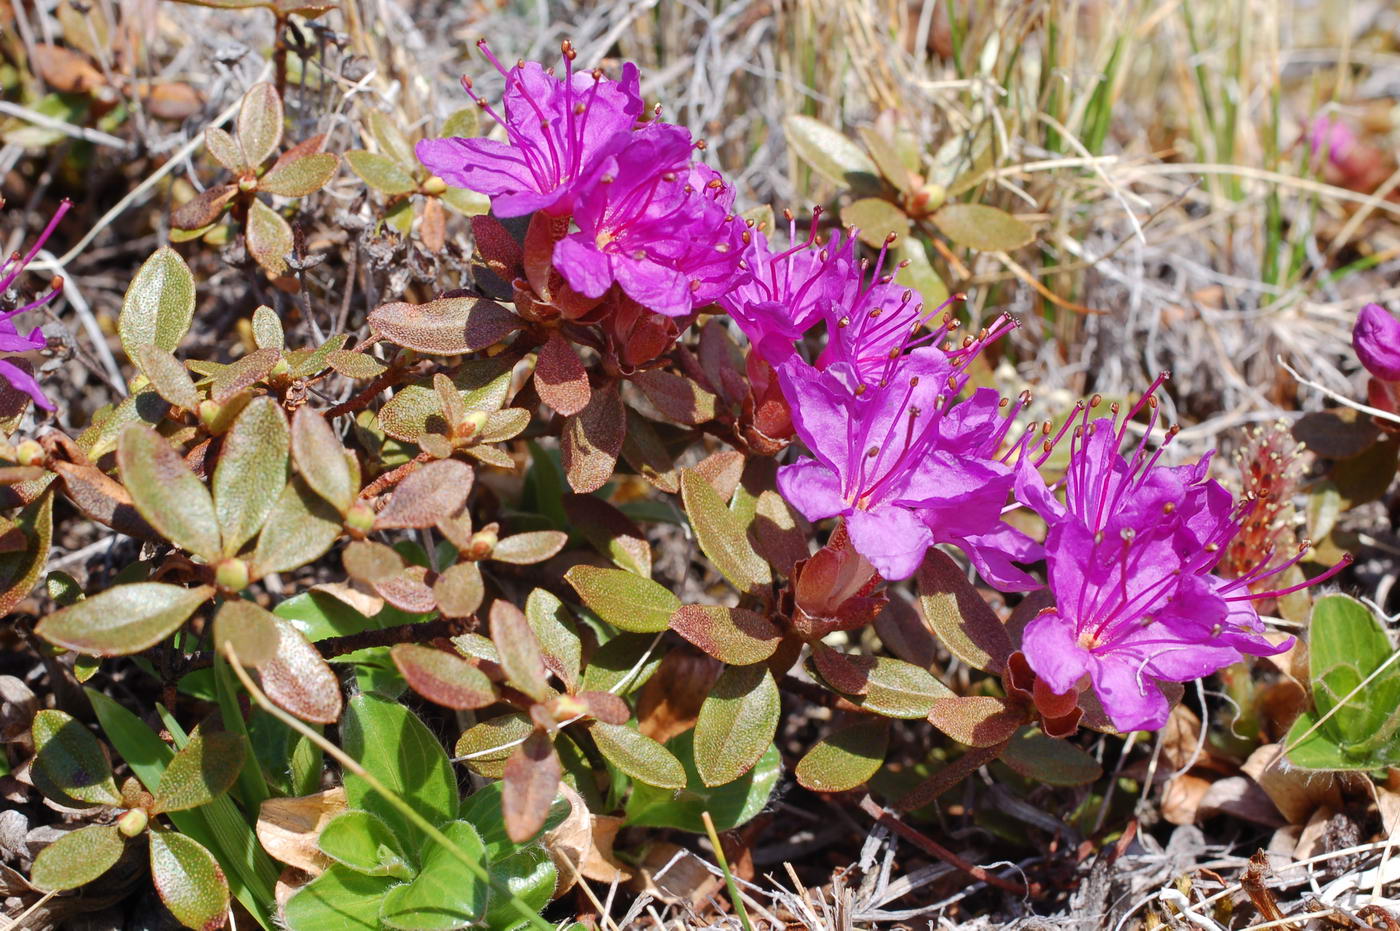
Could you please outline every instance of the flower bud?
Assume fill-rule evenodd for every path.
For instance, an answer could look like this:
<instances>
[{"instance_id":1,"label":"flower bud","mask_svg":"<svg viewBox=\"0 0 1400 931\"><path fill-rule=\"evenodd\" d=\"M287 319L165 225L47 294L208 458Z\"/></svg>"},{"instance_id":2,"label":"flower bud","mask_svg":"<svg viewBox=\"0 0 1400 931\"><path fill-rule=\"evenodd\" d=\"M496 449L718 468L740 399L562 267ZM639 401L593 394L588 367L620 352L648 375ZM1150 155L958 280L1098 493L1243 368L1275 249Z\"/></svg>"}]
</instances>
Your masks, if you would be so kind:
<instances>
[{"instance_id":1,"label":"flower bud","mask_svg":"<svg viewBox=\"0 0 1400 931\"><path fill-rule=\"evenodd\" d=\"M447 185L444 180L436 175L432 175L423 184L421 189L424 194L431 195L442 195L447 189Z\"/></svg>"},{"instance_id":2,"label":"flower bud","mask_svg":"<svg viewBox=\"0 0 1400 931\"><path fill-rule=\"evenodd\" d=\"M476 435L485 425L489 418L489 412L480 410L474 410L466 413L460 426L457 431L460 438L468 438Z\"/></svg>"},{"instance_id":3,"label":"flower bud","mask_svg":"<svg viewBox=\"0 0 1400 931\"><path fill-rule=\"evenodd\" d=\"M135 837L145 831L149 821L147 813L143 809L136 808L126 811L115 824L122 835L129 838Z\"/></svg>"},{"instance_id":4,"label":"flower bud","mask_svg":"<svg viewBox=\"0 0 1400 931\"><path fill-rule=\"evenodd\" d=\"M15 451L16 462L21 466L41 465L45 457L43 449L38 442L31 439L27 439L18 444Z\"/></svg>"},{"instance_id":5,"label":"flower bud","mask_svg":"<svg viewBox=\"0 0 1400 931\"><path fill-rule=\"evenodd\" d=\"M249 569L246 562L237 558L230 558L222 561L216 566L216 585L223 590L233 592L243 591L251 582Z\"/></svg>"},{"instance_id":6,"label":"flower bud","mask_svg":"<svg viewBox=\"0 0 1400 931\"><path fill-rule=\"evenodd\" d=\"M474 533L470 540L467 552L468 559L479 560L490 557L499 541L498 535L493 528L485 528Z\"/></svg>"},{"instance_id":7,"label":"flower bud","mask_svg":"<svg viewBox=\"0 0 1400 931\"><path fill-rule=\"evenodd\" d=\"M345 513L344 522L351 535L361 539L372 530L376 516L372 508L363 502L357 501Z\"/></svg>"},{"instance_id":8,"label":"flower bud","mask_svg":"<svg viewBox=\"0 0 1400 931\"><path fill-rule=\"evenodd\" d=\"M1353 345L1358 358L1366 369L1377 379L1388 382L1400 382L1400 320L1379 305L1373 303L1365 306L1358 316L1353 332Z\"/></svg>"},{"instance_id":9,"label":"flower bud","mask_svg":"<svg viewBox=\"0 0 1400 931\"><path fill-rule=\"evenodd\" d=\"M247 193L256 191L258 187L258 178L251 176L244 176L238 180L238 187L241 192Z\"/></svg>"},{"instance_id":10,"label":"flower bud","mask_svg":"<svg viewBox=\"0 0 1400 931\"><path fill-rule=\"evenodd\" d=\"M909 198L909 213L919 216L927 215L942 206L946 199L946 189L941 185L930 182L924 184L912 193Z\"/></svg>"},{"instance_id":11,"label":"flower bud","mask_svg":"<svg viewBox=\"0 0 1400 931\"><path fill-rule=\"evenodd\" d=\"M291 370L290 366L285 357L279 359L272 369L271 374L280 376L290 374Z\"/></svg>"}]
</instances>

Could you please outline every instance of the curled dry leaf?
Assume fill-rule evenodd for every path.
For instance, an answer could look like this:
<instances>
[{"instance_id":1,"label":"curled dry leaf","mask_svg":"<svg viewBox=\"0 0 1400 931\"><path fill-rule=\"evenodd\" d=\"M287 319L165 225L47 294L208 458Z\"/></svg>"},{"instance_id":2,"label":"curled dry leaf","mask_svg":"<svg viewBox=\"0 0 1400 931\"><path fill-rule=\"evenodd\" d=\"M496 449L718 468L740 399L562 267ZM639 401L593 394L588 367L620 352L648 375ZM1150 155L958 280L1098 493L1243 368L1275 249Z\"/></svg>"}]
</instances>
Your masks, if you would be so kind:
<instances>
[{"instance_id":1,"label":"curled dry leaf","mask_svg":"<svg viewBox=\"0 0 1400 931\"><path fill-rule=\"evenodd\" d=\"M325 825L348 808L344 787L337 787L302 797L268 799L262 802L255 828L259 842L270 855L279 861L314 876L320 875L332 862L317 846L317 838Z\"/></svg>"}]
</instances>

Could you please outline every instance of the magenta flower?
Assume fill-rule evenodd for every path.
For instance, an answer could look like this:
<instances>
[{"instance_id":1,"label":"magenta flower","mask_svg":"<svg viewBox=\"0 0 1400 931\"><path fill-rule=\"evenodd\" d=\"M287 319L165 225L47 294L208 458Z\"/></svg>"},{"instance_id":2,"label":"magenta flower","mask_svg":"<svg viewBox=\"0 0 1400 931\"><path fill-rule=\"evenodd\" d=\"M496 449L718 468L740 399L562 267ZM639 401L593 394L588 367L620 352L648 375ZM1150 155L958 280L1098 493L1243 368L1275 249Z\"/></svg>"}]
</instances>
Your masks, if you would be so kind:
<instances>
[{"instance_id":1,"label":"magenta flower","mask_svg":"<svg viewBox=\"0 0 1400 931\"><path fill-rule=\"evenodd\" d=\"M1314 118L1308 127L1307 138L1311 153L1315 158L1325 152L1329 161L1334 164L1344 161L1350 153L1356 142L1356 136L1352 129L1339 119L1323 114Z\"/></svg>"},{"instance_id":2,"label":"magenta flower","mask_svg":"<svg viewBox=\"0 0 1400 931\"><path fill-rule=\"evenodd\" d=\"M1297 590L1251 593L1250 586L1286 570L1304 554L1267 569L1270 560L1243 577L1227 581L1211 574L1253 502L1238 507L1228 489L1206 477L1208 461L1181 467L1158 466L1161 449L1148 457L1145 436L1128 459L1121 452L1127 422L1144 407L1152 408L1148 436L1157 420L1157 406L1151 394L1162 382L1161 378L1121 424L1113 417L1088 422L1088 408L1072 431L1070 460L1063 482L1063 504L1041 480L1032 457L1023 458L1017 481L1019 497L1048 522L1045 546L1049 585L1056 602L1027 625L1021 646L1034 672L1059 694L1092 687L1113 725L1121 731L1161 728L1170 709L1157 683L1191 681L1240 660L1242 655L1272 655L1288 649L1292 640L1273 646L1252 602ZM1346 565L1346 560L1321 577L1305 584L1315 584Z\"/></svg>"},{"instance_id":3,"label":"magenta flower","mask_svg":"<svg viewBox=\"0 0 1400 931\"><path fill-rule=\"evenodd\" d=\"M578 230L556 243L552 262L572 288L587 297L600 298L614 282L642 306L666 316L683 316L713 302L749 276L742 268L744 225L730 210L735 194L715 170L688 160L692 144L687 130L656 121L633 133L627 147L616 155L616 171L604 176L579 200L573 217Z\"/></svg>"},{"instance_id":4,"label":"magenta flower","mask_svg":"<svg viewBox=\"0 0 1400 931\"><path fill-rule=\"evenodd\" d=\"M1371 375L1383 382L1400 382L1400 320L1378 304L1365 305L1359 314L1353 330L1353 346L1358 358Z\"/></svg>"},{"instance_id":5,"label":"magenta flower","mask_svg":"<svg viewBox=\"0 0 1400 931\"><path fill-rule=\"evenodd\" d=\"M577 199L604 175L616 171L614 156L629 144L637 120L643 109L637 69L631 62L624 65L620 82L604 81L600 71L575 72L571 66L576 53L567 42L562 46L566 74L561 80L535 62L521 62L506 70L482 39L477 46L505 78L502 117L474 92L470 79L462 79L467 93L506 130L507 143L481 138L447 138L423 140L416 145L417 156L426 167L452 185L492 196L492 210L500 217L522 216L541 209L549 215L564 216L573 212Z\"/></svg>"},{"instance_id":6,"label":"magenta flower","mask_svg":"<svg viewBox=\"0 0 1400 931\"><path fill-rule=\"evenodd\" d=\"M841 516L855 548L889 581L907 578L916 570L929 546L942 542L960 546L993 583L1015 588L1030 580L1008 563L1017 554L1033 558L1034 546L1002 523L1002 512L1016 477L1006 461L1011 451L996 457L1020 404L1003 417L995 393L988 389L959 404L955 399L968 376L939 349L920 348L902 358L897 373L884 384L868 386L848 362L835 362L820 371L794 356L777 368L781 387L791 406L794 429L815 457L781 467L777 483L785 498L809 520Z\"/></svg>"},{"instance_id":7,"label":"magenta flower","mask_svg":"<svg viewBox=\"0 0 1400 931\"><path fill-rule=\"evenodd\" d=\"M20 353L43 349L48 345L39 327L35 327L26 335L19 332L12 319L19 315L42 307L52 301L61 291L62 279L55 279L49 291L33 301L0 312L0 353ZM0 266L0 301L4 301L8 292L28 264L42 248L72 204L65 199L26 255L16 252ZM12 387L29 395L37 406L50 411L55 410L55 406L43 393L36 379L28 368L8 359L0 358L0 376Z\"/></svg>"}]
</instances>

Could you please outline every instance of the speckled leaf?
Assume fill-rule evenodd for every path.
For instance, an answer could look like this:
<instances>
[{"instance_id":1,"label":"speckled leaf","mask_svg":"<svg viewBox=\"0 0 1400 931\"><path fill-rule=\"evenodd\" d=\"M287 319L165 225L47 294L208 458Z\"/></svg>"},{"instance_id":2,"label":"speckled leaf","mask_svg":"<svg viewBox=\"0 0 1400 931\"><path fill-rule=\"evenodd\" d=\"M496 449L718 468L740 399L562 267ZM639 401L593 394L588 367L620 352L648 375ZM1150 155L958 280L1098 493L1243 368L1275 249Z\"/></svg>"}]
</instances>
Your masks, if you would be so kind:
<instances>
[{"instance_id":1,"label":"speckled leaf","mask_svg":"<svg viewBox=\"0 0 1400 931\"><path fill-rule=\"evenodd\" d=\"M511 603L498 599L492 603L490 611L490 628L491 638L499 653L501 666L505 672L511 685L536 701L543 702L552 697L553 691L546 682L547 673L539 643L524 614Z\"/></svg>"},{"instance_id":2,"label":"speckled leaf","mask_svg":"<svg viewBox=\"0 0 1400 931\"><path fill-rule=\"evenodd\" d=\"M974 747L992 747L1010 738L1028 719L1024 708L1004 698L994 696L970 695L936 699L928 717L929 722L959 742Z\"/></svg>"},{"instance_id":3,"label":"speckled leaf","mask_svg":"<svg viewBox=\"0 0 1400 931\"><path fill-rule=\"evenodd\" d=\"M376 377L386 371L387 367L384 363L364 352L340 349L328 353L327 364L338 373L353 379L364 380Z\"/></svg>"},{"instance_id":4,"label":"speckled leaf","mask_svg":"<svg viewBox=\"0 0 1400 931\"><path fill-rule=\"evenodd\" d=\"M534 726L526 714L513 712L483 721L463 732L454 748L454 755L483 776L494 779L502 777L505 764L518 744L533 731Z\"/></svg>"},{"instance_id":5,"label":"speckled leaf","mask_svg":"<svg viewBox=\"0 0 1400 931\"><path fill-rule=\"evenodd\" d=\"M49 642L80 652L97 656L129 655L151 647L178 629L193 612L214 593L211 586L203 586L191 589L164 583L142 582L112 587L44 618L35 631Z\"/></svg>"},{"instance_id":6,"label":"speckled leaf","mask_svg":"<svg viewBox=\"0 0 1400 931\"><path fill-rule=\"evenodd\" d=\"M735 666L747 666L767 660L776 650L783 635L774 624L761 614L742 608L713 605L684 605L670 619L670 627L704 652L727 664Z\"/></svg>"},{"instance_id":7,"label":"speckled leaf","mask_svg":"<svg viewBox=\"0 0 1400 931\"><path fill-rule=\"evenodd\" d=\"M213 158L230 171L237 172L244 167L243 153L234 137L221 128L211 126L205 129L204 139L207 150Z\"/></svg>"},{"instance_id":8,"label":"speckled leaf","mask_svg":"<svg viewBox=\"0 0 1400 931\"><path fill-rule=\"evenodd\" d=\"M295 378L306 378L325 370L329 365L329 358L335 352L341 349L348 340L348 335L344 333L335 333L325 343L314 349L288 350L284 355L290 370L289 374Z\"/></svg>"},{"instance_id":9,"label":"speckled leaf","mask_svg":"<svg viewBox=\"0 0 1400 931\"><path fill-rule=\"evenodd\" d=\"M902 237L909 233L910 220L901 209L888 201L878 197L867 197L856 200L841 208L841 220L844 226L858 228L860 240L867 245L877 249L883 246L890 235Z\"/></svg>"},{"instance_id":10,"label":"speckled leaf","mask_svg":"<svg viewBox=\"0 0 1400 931\"><path fill-rule=\"evenodd\" d=\"M490 300L474 298L446 298L418 305L399 302L382 305L370 313L369 322L372 332L394 344L429 354L454 356L485 349L499 342L521 326L521 320L501 305Z\"/></svg>"},{"instance_id":11,"label":"speckled leaf","mask_svg":"<svg viewBox=\"0 0 1400 931\"><path fill-rule=\"evenodd\" d=\"M293 232L285 219L261 201L255 199L249 208L245 234L247 250L259 264L272 276L280 276L287 271L286 256L292 251L294 244Z\"/></svg>"},{"instance_id":12,"label":"speckled leaf","mask_svg":"<svg viewBox=\"0 0 1400 931\"><path fill-rule=\"evenodd\" d=\"M585 408L591 395L588 373L573 346L556 328L550 331L549 337L539 351L534 380L536 390L542 400L563 416L574 415Z\"/></svg>"},{"instance_id":13,"label":"speckled leaf","mask_svg":"<svg viewBox=\"0 0 1400 931\"><path fill-rule=\"evenodd\" d=\"M216 402L223 404L269 376L284 354L275 348L257 349L219 370L212 378L210 388L210 397Z\"/></svg>"},{"instance_id":14,"label":"speckled leaf","mask_svg":"<svg viewBox=\"0 0 1400 931\"><path fill-rule=\"evenodd\" d=\"M151 876L156 889L167 909L187 928L210 931L224 926L230 902L229 887L223 871L211 853L197 841L182 834L162 830L149 832L149 849Z\"/></svg>"},{"instance_id":15,"label":"speckled leaf","mask_svg":"<svg viewBox=\"0 0 1400 931\"><path fill-rule=\"evenodd\" d=\"M472 710L488 706L498 699L495 687L487 676L474 665L454 654L420 644L398 644L391 649L390 654L396 666L412 689L435 703L458 710Z\"/></svg>"},{"instance_id":16,"label":"speckled leaf","mask_svg":"<svg viewBox=\"0 0 1400 931\"><path fill-rule=\"evenodd\" d=\"M879 719L862 718L832 732L812 746L797 764L795 772L798 783L815 792L840 792L852 790L864 784L879 770L888 748L889 736L887 724Z\"/></svg>"},{"instance_id":17,"label":"speckled leaf","mask_svg":"<svg viewBox=\"0 0 1400 931\"><path fill-rule=\"evenodd\" d=\"M291 452L301 476L314 491L342 513L353 504L358 491L357 482L346 459L344 447L322 415L304 405L296 411L291 423Z\"/></svg>"},{"instance_id":18,"label":"speckled leaf","mask_svg":"<svg viewBox=\"0 0 1400 931\"><path fill-rule=\"evenodd\" d=\"M582 655L582 644L570 618L568 610L558 598L544 589L538 588L532 591L526 600L525 617L540 646L546 666L560 677L570 690L576 689L581 671Z\"/></svg>"},{"instance_id":19,"label":"speckled leaf","mask_svg":"<svg viewBox=\"0 0 1400 931\"><path fill-rule=\"evenodd\" d=\"M638 633L652 633L667 629L671 616L682 606L678 597L659 583L622 570L577 565L565 572L565 578L595 614L618 629Z\"/></svg>"},{"instance_id":20,"label":"speckled leaf","mask_svg":"<svg viewBox=\"0 0 1400 931\"><path fill-rule=\"evenodd\" d=\"M1051 738L1035 728L1024 728L1012 740L999 759L1025 778L1058 786L1081 786L1095 781L1103 775L1102 767L1085 751L1065 740Z\"/></svg>"},{"instance_id":21,"label":"speckled leaf","mask_svg":"<svg viewBox=\"0 0 1400 931\"><path fill-rule=\"evenodd\" d=\"M668 494L679 492L679 478L674 461L657 434L652 422L631 411L627 413L628 421L621 454L629 465L653 485Z\"/></svg>"},{"instance_id":22,"label":"speckled leaf","mask_svg":"<svg viewBox=\"0 0 1400 931\"><path fill-rule=\"evenodd\" d=\"M398 162L386 155L362 150L352 150L345 153L346 162L354 173L368 185L383 194L392 196L406 194L416 190L417 185L411 176Z\"/></svg>"},{"instance_id":23,"label":"speckled leaf","mask_svg":"<svg viewBox=\"0 0 1400 931\"><path fill-rule=\"evenodd\" d=\"M1012 251L1030 243L1034 238L1034 232L1027 224L1002 210L988 205L962 202L945 205L932 215L932 219L937 228L956 244L980 251Z\"/></svg>"},{"instance_id":24,"label":"speckled leaf","mask_svg":"<svg viewBox=\"0 0 1400 931\"><path fill-rule=\"evenodd\" d=\"M691 379L658 369L654 369L637 375L632 380L662 415L675 422L687 425L699 425L714 419L716 408L716 397Z\"/></svg>"},{"instance_id":25,"label":"speckled leaf","mask_svg":"<svg viewBox=\"0 0 1400 931\"><path fill-rule=\"evenodd\" d=\"M204 485L164 437L142 424L133 424L120 434L117 451L118 472L140 515L163 536L181 548L208 561L216 560L220 553L219 526L212 498Z\"/></svg>"},{"instance_id":26,"label":"speckled leaf","mask_svg":"<svg viewBox=\"0 0 1400 931\"><path fill-rule=\"evenodd\" d=\"M602 487L612 475L627 432L627 415L616 384L610 383L593 391L586 407L576 415L566 418L561 439L563 468L572 490L579 493L590 493Z\"/></svg>"},{"instance_id":27,"label":"speckled leaf","mask_svg":"<svg viewBox=\"0 0 1400 931\"><path fill-rule=\"evenodd\" d=\"M263 192L290 198L305 197L324 187L334 176L339 165L339 159L334 153L320 152L302 156L288 161L280 161L259 179L258 189Z\"/></svg>"},{"instance_id":28,"label":"speckled leaf","mask_svg":"<svg viewBox=\"0 0 1400 931\"><path fill-rule=\"evenodd\" d=\"M479 566L473 562L462 562L449 567L441 573L432 585L433 596L442 615L449 618L463 618L472 616L480 606L484 597L484 585Z\"/></svg>"},{"instance_id":29,"label":"speckled leaf","mask_svg":"<svg viewBox=\"0 0 1400 931\"><path fill-rule=\"evenodd\" d=\"M563 507L573 529L577 530L601 554L609 557L616 566L644 577L650 578L652 562L650 546L635 523L614 506L596 496L571 494L563 497Z\"/></svg>"},{"instance_id":30,"label":"speckled leaf","mask_svg":"<svg viewBox=\"0 0 1400 931\"><path fill-rule=\"evenodd\" d=\"M226 206L238 195L238 187L233 184L224 184L208 188L182 204L171 212L170 223L175 231L190 232L193 239L195 235L202 235L220 219ZM172 241L179 242L184 240L178 233L172 232Z\"/></svg>"},{"instance_id":31,"label":"speckled leaf","mask_svg":"<svg viewBox=\"0 0 1400 931\"><path fill-rule=\"evenodd\" d=\"M558 756L548 736L544 731L536 729L511 754L503 768L502 810L507 834L515 843L526 843L543 828L558 791L562 770Z\"/></svg>"},{"instance_id":32,"label":"speckled leaf","mask_svg":"<svg viewBox=\"0 0 1400 931\"><path fill-rule=\"evenodd\" d=\"M916 577L920 605L924 618L943 643L955 656L975 669L999 674L1012 650L1011 638L1005 626L981 596L955 561L940 549L929 549Z\"/></svg>"},{"instance_id":33,"label":"speckled leaf","mask_svg":"<svg viewBox=\"0 0 1400 931\"><path fill-rule=\"evenodd\" d=\"M120 859L126 842L115 825L100 825L92 824L64 834L40 851L35 857L30 875L31 884L42 891L52 892L78 888L101 877Z\"/></svg>"},{"instance_id":34,"label":"speckled leaf","mask_svg":"<svg viewBox=\"0 0 1400 931\"><path fill-rule=\"evenodd\" d=\"M276 572L285 572L313 562L329 550L341 535L343 527L340 513L330 504L311 490L300 476L296 476L284 488L260 532L252 559L258 577Z\"/></svg>"},{"instance_id":35,"label":"speckled leaf","mask_svg":"<svg viewBox=\"0 0 1400 931\"><path fill-rule=\"evenodd\" d=\"M275 312L265 305L261 305L254 310L251 322L255 345L260 349L271 349L282 350L285 346L285 337L281 321Z\"/></svg>"},{"instance_id":36,"label":"speckled leaf","mask_svg":"<svg viewBox=\"0 0 1400 931\"><path fill-rule=\"evenodd\" d=\"M281 141L283 130L283 106L275 87L270 83L263 82L250 88L243 100L237 120L236 134L246 165L256 167L272 155Z\"/></svg>"},{"instance_id":37,"label":"speckled leaf","mask_svg":"<svg viewBox=\"0 0 1400 931\"><path fill-rule=\"evenodd\" d=\"M714 787L734 782L757 763L773 740L781 714L781 700L776 682L767 665L732 666L723 673L701 706L694 733L695 764L706 786Z\"/></svg>"},{"instance_id":38,"label":"speckled leaf","mask_svg":"<svg viewBox=\"0 0 1400 931\"><path fill-rule=\"evenodd\" d=\"M183 259L170 247L162 246L143 263L127 289L118 321L118 331L123 348L129 358L136 360L135 346L153 344L171 353L176 349L189 329L195 307L195 285L193 276Z\"/></svg>"},{"instance_id":39,"label":"speckled leaf","mask_svg":"<svg viewBox=\"0 0 1400 931\"><path fill-rule=\"evenodd\" d=\"M687 781L684 767L674 755L660 744L630 727L597 722L590 726L590 730L600 753L610 762L632 778L655 787L677 790L685 787Z\"/></svg>"},{"instance_id":40,"label":"speckled leaf","mask_svg":"<svg viewBox=\"0 0 1400 931\"><path fill-rule=\"evenodd\" d=\"M206 732L202 727L191 734L187 745L178 751L167 766L154 792L155 813L185 810L207 804L227 791L237 780L246 755L247 740L239 735L220 731Z\"/></svg>"},{"instance_id":41,"label":"speckled leaf","mask_svg":"<svg viewBox=\"0 0 1400 931\"><path fill-rule=\"evenodd\" d=\"M199 396L185 366L173 354L153 344L139 344L134 347L134 361L162 397L176 407L192 410L199 405Z\"/></svg>"},{"instance_id":42,"label":"speckled leaf","mask_svg":"<svg viewBox=\"0 0 1400 931\"><path fill-rule=\"evenodd\" d=\"M388 503L375 522L375 530L430 527L441 517L454 515L462 509L473 485L475 471L461 460L449 459L430 462L413 472L396 487Z\"/></svg>"},{"instance_id":43,"label":"speckled leaf","mask_svg":"<svg viewBox=\"0 0 1400 931\"><path fill-rule=\"evenodd\" d=\"M30 768L36 785L48 795L54 790L63 793L53 800L62 803L66 800L93 805L117 805L122 802L110 766L96 738L87 728L67 713L52 708L38 711L32 722L31 734L36 753Z\"/></svg>"},{"instance_id":44,"label":"speckled leaf","mask_svg":"<svg viewBox=\"0 0 1400 931\"><path fill-rule=\"evenodd\" d=\"M681 476L681 487L684 506L701 548L715 566L740 592L757 594L771 584L772 576L769 566L755 551L739 521L710 483L694 470L685 470Z\"/></svg>"},{"instance_id":45,"label":"speckled leaf","mask_svg":"<svg viewBox=\"0 0 1400 931\"><path fill-rule=\"evenodd\" d=\"M339 680L326 662L295 625L247 600L233 599L223 605L215 618L214 639L217 648L224 649L226 644L232 643L239 662L256 670L264 691L273 702L292 714L309 721L330 724L339 719L342 703Z\"/></svg>"},{"instance_id":46,"label":"speckled leaf","mask_svg":"<svg viewBox=\"0 0 1400 931\"><path fill-rule=\"evenodd\" d=\"M793 115L786 118L783 125L787 141L798 156L818 173L838 186L849 187L854 174L877 175L878 169L862 149L835 129L811 117L800 115Z\"/></svg>"},{"instance_id":47,"label":"speckled leaf","mask_svg":"<svg viewBox=\"0 0 1400 931\"><path fill-rule=\"evenodd\" d=\"M548 560L559 552L567 541L567 534L559 531L546 530L516 534L500 539L492 552L491 559L496 561L522 565L536 564Z\"/></svg>"},{"instance_id":48,"label":"speckled leaf","mask_svg":"<svg viewBox=\"0 0 1400 931\"><path fill-rule=\"evenodd\" d=\"M238 417L224 439L212 480L215 509L222 535L224 556L233 556L260 529L275 505L287 482L290 451L290 427L280 406L270 397L263 396L252 400Z\"/></svg>"}]
</instances>

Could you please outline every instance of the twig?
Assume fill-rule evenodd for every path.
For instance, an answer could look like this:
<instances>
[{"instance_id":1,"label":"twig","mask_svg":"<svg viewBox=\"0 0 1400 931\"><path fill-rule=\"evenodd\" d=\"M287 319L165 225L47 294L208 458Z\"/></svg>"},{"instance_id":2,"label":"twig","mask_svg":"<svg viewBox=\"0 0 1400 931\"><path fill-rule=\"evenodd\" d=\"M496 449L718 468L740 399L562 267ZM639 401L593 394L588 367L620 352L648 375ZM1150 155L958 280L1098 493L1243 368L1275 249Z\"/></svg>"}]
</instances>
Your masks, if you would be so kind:
<instances>
[{"instance_id":1,"label":"twig","mask_svg":"<svg viewBox=\"0 0 1400 931\"><path fill-rule=\"evenodd\" d=\"M1278 364L1287 371L1301 384L1319 391L1328 397L1342 404L1358 411L1389 422L1400 424L1400 415L1389 412L1354 401L1318 383L1308 380L1283 361L1282 357L1277 357Z\"/></svg>"},{"instance_id":2,"label":"twig","mask_svg":"<svg viewBox=\"0 0 1400 931\"><path fill-rule=\"evenodd\" d=\"M867 795L860 803L861 809L880 824L921 849L981 881L1016 895L1025 896L1031 891L1027 886L998 876L979 866L971 863L900 820L878 805Z\"/></svg>"},{"instance_id":3,"label":"twig","mask_svg":"<svg viewBox=\"0 0 1400 931\"><path fill-rule=\"evenodd\" d=\"M71 138L79 139L127 151L132 147L128 142L112 135L93 129L77 126L8 101L0 101L0 113L8 114L36 126L59 132Z\"/></svg>"}]
</instances>

